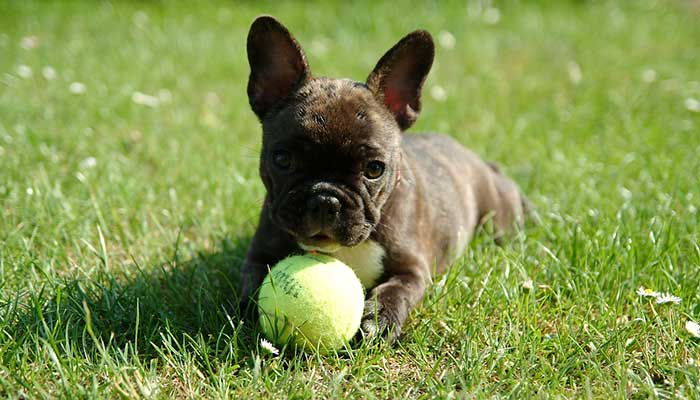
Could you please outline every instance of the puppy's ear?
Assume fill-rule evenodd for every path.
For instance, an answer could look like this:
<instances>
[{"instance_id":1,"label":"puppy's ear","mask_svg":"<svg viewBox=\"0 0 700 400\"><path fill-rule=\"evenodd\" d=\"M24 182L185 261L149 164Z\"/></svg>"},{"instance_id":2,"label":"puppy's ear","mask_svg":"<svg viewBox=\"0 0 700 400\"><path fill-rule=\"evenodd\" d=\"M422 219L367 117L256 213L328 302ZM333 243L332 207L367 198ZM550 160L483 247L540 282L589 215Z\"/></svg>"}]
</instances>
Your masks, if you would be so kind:
<instances>
[{"instance_id":1,"label":"puppy's ear","mask_svg":"<svg viewBox=\"0 0 700 400\"><path fill-rule=\"evenodd\" d=\"M310 76L310 70L305 56L300 46L287 29L273 17L267 16L260 16L252 23L247 40L247 47L248 59L251 70L247 91L251 108L257 115L261 119L277 105L291 95L295 89L308 80Z\"/></svg>"},{"instance_id":2,"label":"puppy's ear","mask_svg":"<svg viewBox=\"0 0 700 400\"><path fill-rule=\"evenodd\" d=\"M421 107L420 98L422 85L432 65L434 54L434 46L432 38L428 32L419 30L408 34L389 50L378 62L374 69L367 78L367 84L377 99L387 107L393 114L400 128L404 130L411 126L417 118Z\"/></svg>"}]
</instances>

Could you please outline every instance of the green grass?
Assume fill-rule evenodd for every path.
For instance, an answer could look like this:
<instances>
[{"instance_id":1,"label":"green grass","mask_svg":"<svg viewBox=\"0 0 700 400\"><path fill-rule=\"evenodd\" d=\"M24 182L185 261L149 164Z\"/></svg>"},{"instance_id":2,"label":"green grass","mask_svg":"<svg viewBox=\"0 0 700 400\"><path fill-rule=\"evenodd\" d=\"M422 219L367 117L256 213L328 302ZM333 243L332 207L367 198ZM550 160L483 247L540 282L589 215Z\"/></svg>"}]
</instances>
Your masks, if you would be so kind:
<instances>
[{"instance_id":1,"label":"green grass","mask_svg":"<svg viewBox=\"0 0 700 400\"><path fill-rule=\"evenodd\" d=\"M700 397L700 370L689 361L700 362L700 343L684 330L686 320L700 321L700 189L700 116L691 100L700 100L700 8L696 1L565 2L498 2L499 19L476 3L400 4L390 2L293 4L132 2L128 3L10 1L0 3L0 397L19 398L287 398L353 398L592 397L599 398ZM304 45L315 74L363 79L386 49L413 28L452 32L455 48L438 47L435 66L426 85L423 114L413 131L436 130L447 132L488 159L499 162L536 204L541 221L501 248L480 236L447 276L440 278L411 316L400 343L391 349L362 346L349 354L320 357L294 353L275 358L262 352L256 327L240 323L234 312L239 265L256 222L264 191L256 172L261 131L244 95L248 72L244 43L250 21L261 12L277 15ZM680 295L681 305L657 305L634 294L639 285ZM136 90L164 100L152 108L131 101ZM37 36L37 47L23 49L22 38ZM448 96L441 102L429 93L439 85ZM71 82L85 83L83 95L69 92ZM42 77L43 67L55 69L55 80ZM32 77L21 78L20 65L31 67ZM521 286L531 278L534 290Z\"/></svg>"}]
</instances>

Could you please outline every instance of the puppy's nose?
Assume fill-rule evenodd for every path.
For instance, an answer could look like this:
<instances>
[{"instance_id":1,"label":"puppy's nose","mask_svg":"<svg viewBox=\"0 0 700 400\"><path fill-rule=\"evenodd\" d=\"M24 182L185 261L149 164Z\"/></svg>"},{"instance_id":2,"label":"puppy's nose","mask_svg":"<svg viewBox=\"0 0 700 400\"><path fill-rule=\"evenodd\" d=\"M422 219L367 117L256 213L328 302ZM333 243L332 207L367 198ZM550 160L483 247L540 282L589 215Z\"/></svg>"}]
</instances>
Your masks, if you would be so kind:
<instances>
[{"instance_id":1,"label":"puppy's nose","mask_svg":"<svg viewBox=\"0 0 700 400\"><path fill-rule=\"evenodd\" d=\"M339 199L333 196L327 195L319 195L311 197L307 201L307 211L313 218L322 221L328 221L334 219L339 214L341 206Z\"/></svg>"}]
</instances>

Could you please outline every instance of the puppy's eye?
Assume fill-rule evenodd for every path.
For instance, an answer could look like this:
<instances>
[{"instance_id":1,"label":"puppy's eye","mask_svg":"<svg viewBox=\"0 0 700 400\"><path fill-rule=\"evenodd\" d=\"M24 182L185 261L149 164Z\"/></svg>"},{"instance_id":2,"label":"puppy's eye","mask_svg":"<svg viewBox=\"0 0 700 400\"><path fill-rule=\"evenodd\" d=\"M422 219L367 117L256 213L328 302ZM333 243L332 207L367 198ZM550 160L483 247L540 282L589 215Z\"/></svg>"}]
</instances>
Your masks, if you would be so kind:
<instances>
[{"instance_id":1,"label":"puppy's eye","mask_svg":"<svg viewBox=\"0 0 700 400\"><path fill-rule=\"evenodd\" d=\"M376 160L367 163L364 174L367 178L372 179L377 179L383 175L385 169L385 165L383 162Z\"/></svg>"},{"instance_id":2,"label":"puppy's eye","mask_svg":"<svg viewBox=\"0 0 700 400\"><path fill-rule=\"evenodd\" d=\"M277 150L272 154L273 163L279 168L285 170L292 168L292 156L290 152L285 150Z\"/></svg>"}]
</instances>

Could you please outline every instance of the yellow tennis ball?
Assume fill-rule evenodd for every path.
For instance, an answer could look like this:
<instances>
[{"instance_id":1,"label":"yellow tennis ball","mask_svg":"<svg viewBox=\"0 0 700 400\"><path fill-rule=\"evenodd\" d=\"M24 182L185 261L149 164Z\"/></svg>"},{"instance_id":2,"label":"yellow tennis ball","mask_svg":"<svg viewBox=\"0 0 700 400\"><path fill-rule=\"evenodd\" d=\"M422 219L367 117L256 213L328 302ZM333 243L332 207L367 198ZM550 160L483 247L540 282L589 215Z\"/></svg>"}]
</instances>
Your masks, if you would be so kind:
<instances>
[{"instance_id":1,"label":"yellow tennis ball","mask_svg":"<svg viewBox=\"0 0 700 400\"><path fill-rule=\"evenodd\" d=\"M359 329L364 305L364 294L362 286L352 269L337 259L322 254L307 254L285 258L273 267L261 285L258 297L258 309L260 316L260 323L263 333L276 344L283 345L290 342L307 350L317 349L323 352L342 348L350 340Z\"/></svg>"}]
</instances>

